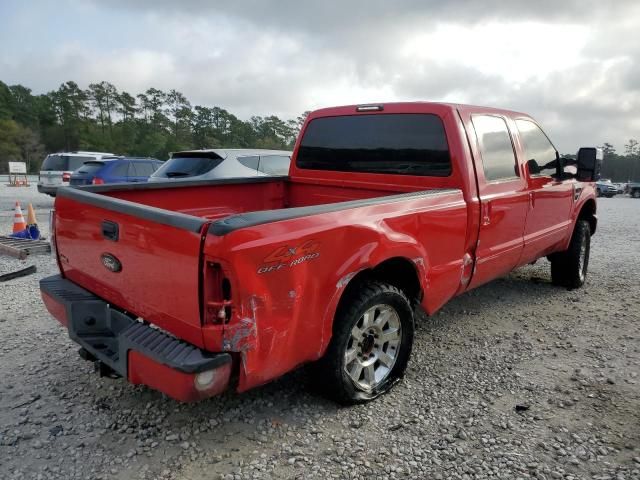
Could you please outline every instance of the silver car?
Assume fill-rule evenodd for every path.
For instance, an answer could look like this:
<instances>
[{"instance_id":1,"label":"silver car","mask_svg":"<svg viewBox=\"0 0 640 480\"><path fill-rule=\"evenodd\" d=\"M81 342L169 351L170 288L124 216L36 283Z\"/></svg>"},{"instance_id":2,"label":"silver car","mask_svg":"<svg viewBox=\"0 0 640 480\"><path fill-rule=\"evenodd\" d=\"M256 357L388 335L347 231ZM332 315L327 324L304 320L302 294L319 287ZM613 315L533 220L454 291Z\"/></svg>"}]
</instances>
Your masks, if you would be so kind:
<instances>
[{"instance_id":1,"label":"silver car","mask_svg":"<svg viewBox=\"0 0 640 480\"><path fill-rule=\"evenodd\" d=\"M204 180L222 178L237 178L263 176L284 175L288 174L292 151L250 149L208 149L177 152L172 153L171 157L149 178L149 182L168 181L184 179L195 180Z\"/></svg>"},{"instance_id":2,"label":"silver car","mask_svg":"<svg viewBox=\"0 0 640 480\"><path fill-rule=\"evenodd\" d=\"M94 161L98 161L106 157L114 156L110 153L82 151L75 152L48 154L43 162L40 170L37 188L40 193L44 193L54 197L58 187L69 185L70 179L72 172L81 167L85 162Z\"/></svg>"}]
</instances>

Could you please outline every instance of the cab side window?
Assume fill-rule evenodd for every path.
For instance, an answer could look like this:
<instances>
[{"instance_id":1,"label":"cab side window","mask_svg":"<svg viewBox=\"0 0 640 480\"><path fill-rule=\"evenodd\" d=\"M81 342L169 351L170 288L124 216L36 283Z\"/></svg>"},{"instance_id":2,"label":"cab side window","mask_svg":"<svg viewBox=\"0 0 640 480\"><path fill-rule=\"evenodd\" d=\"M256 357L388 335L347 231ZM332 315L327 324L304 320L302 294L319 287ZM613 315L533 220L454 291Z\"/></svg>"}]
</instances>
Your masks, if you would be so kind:
<instances>
[{"instance_id":1,"label":"cab side window","mask_svg":"<svg viewBox=\"0 0 640 480\"><path fill-rule=\"evenodd\" d=\"M525 154L525 159L529 167L529 171L530 175L544 175L549 176L556 173L556 150L542 130L534 123L528 120L519 119L515 122L518 129Z\"/></svg>"},{"instance_id":2,"label":"cab side window","mask_svg":"<svg viewBox=\"0 0 640 480\"><path fill-rule=\"evenodd\" d=\"M473 115L472 120L476 133L480 150L485 178L488 182L500 180L511 179L519 177L516 158L508 128L504 119L498 116L486 115Z\"/></svg>"}]
</instances>

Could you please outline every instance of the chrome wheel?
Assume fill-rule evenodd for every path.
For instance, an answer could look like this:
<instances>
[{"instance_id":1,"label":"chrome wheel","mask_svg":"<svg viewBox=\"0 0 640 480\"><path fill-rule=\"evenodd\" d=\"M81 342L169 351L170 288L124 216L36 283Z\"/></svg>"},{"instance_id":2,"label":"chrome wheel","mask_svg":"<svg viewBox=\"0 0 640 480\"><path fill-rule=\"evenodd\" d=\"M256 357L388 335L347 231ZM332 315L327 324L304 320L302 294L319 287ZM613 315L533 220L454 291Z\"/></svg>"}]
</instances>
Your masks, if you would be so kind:
<instances>
[{"instance_id":1,"label":"chrome wheel","mask_svg":"<svg viewBox=\"0 0 640 480\"><path fill-rule=\"evenodd\" d=\"M357 388L366 391L370 391L387 379L397 359L401 341L401 327L400 318L396 310L389 305L381 304L369 308L358 320L352 329L351 333L344 355L344 369Z\"/></svg>"}]
</instances>

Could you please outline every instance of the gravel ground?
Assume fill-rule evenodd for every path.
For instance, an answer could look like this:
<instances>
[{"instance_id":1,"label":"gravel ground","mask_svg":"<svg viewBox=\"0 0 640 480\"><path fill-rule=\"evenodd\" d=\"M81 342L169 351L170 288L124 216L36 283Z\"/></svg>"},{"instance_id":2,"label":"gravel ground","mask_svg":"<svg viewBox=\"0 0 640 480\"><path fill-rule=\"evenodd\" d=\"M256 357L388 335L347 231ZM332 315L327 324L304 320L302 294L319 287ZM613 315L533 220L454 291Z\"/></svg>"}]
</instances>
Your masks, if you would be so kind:
<instances>
[{"instance_id":1,"label":"gravel ground","mask_svg":"<svg viewBox=\"0 0 640 480\"><path fill-rule=\"evenodd\" d=\"M36 264L38 273L0 285L0 479L103 479L384 478L438 478L640 479L640 289L638 273L640 262L640 201L622 197L599 201L600 226L593 240L589 280L584 289L569 291L551 287L548 261L542 260L450 302L437 316L418 320L414 353L405 379L392 392L367 405L343 409L311 393L307 371L303 368L269 385L242 395L227 394L195 405L180 405L147 388L130 386L121 380L99 379L89 363L82 361L62 328L48 315L39 298L38 280L57 271L50 256L36 256L24 262L0 257L0 274L26 264ZM0 230L9 229L14 199L33 202L44 233L51 200L31 189L0 188Z\"/></svg>"}]
</instances>

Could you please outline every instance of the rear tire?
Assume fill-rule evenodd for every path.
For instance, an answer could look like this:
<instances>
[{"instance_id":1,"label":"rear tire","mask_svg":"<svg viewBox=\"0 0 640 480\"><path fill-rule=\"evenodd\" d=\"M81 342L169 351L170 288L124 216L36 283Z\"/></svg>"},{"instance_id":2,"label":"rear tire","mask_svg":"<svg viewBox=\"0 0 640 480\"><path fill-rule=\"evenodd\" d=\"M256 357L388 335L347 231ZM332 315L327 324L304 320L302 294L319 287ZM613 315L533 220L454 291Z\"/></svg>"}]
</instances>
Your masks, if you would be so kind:
<instances>
[{"instance_id":1,"label":"rear tire","mask_svg":"<svg viewBox=\"0 0 640 480\"><path fill-rule=\"evenodd\" d=\"M322 390L323 394L342 404L354 404L369 401L388 391L403 377L411 352L414 334L414 317L410 302L402 291L391 285L378 282L365 282L340 308L334 320L333 335L324 357L316 365L315 382Z\"/></svg>"},{"instance_id":2,"label":"rear tire","mask_svg":"<svg viewBox=\"0 0 640 480\"><path fill-rule=\"evenodd\" d=\"M563 252L556 253L550 256L551 264L551 272L552 282L554 285L563 286L570 289L578 288L585 284L588 267L590 251L590 240L591 234L589 224L586 220L577 220L568 249Z\"/></svg>"},{"instance_id":3,"label":"rear tire","mask_svg":"<svg viewBox=\"0 0 640 480\"><path fill-rule=\"evenodd\" d=\"M632 197L635 198L640 198L640 189L636 189L632 191Z\"/></svg>"}]
</instances>

